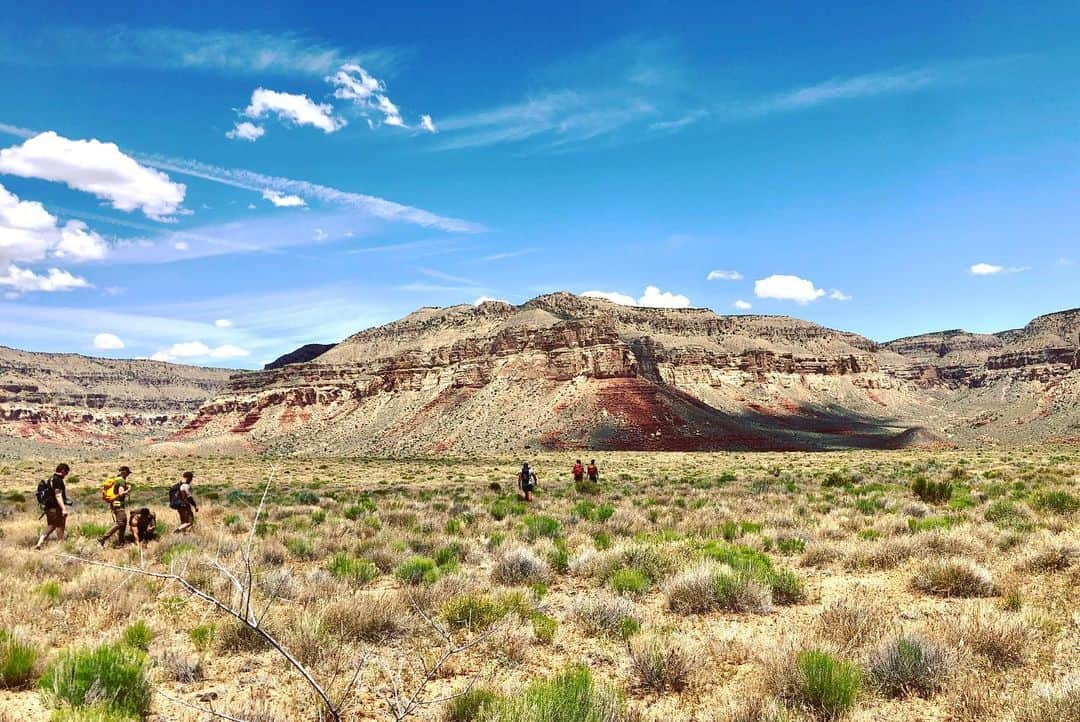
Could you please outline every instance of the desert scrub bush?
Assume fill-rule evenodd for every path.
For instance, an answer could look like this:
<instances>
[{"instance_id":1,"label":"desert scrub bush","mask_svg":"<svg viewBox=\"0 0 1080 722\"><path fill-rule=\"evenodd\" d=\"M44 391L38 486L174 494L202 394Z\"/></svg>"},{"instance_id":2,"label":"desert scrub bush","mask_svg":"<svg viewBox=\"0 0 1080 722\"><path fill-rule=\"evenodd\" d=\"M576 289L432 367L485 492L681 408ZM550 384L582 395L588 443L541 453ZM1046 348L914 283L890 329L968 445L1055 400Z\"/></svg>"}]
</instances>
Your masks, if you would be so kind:
<instances>
[{"instance_id":1,"label":"desert scrub bush","mask_svg":"<svg viewBox=\"0 0 1080 722\"><path fill-rule=\"evenodd\" d=\"M1023 509L1013 502L1005 499L1000 499L991 503L985 513L985 519L1000 528L1021 531L1029 531L1033 526L1027 514Z\"/></svg>"},{"instance_id":2,"label":"desert scrub bush","mask_svg":"<svg viewBox=\"0 0 1080 722\"><path fill-rule=\"evenodd\" d=\"M616 594L625 595L636 595L644 592L651 584L650 580L643 571L633 568L628 569L618 569L614 571L610 578L610 585L612 589Z\"/></svg>"},{"instance_id":3,"label":"desert scrub bush","mask_svg":"<svg viewBox=\"0 0 1080 722\"><path fill-rule=\"evenodd\" d=\"M334 636L347 642L364 642L379 643L403 634L409 611L398 596L381 596L359 595L355 597L333 601L322 610L321 617L329 633Z\"/></svg>"},{"instance_id":4,"label":"desert scrub bush","mask_svg":"<svg viewBox=\"0 0 1080 722\"><path fill-rule=\"evenodd\" d=\"M782 678L784 686L781 693L787 700L817 716L829 719L835 719L845 716L853 707L861 687L862 675L854 664L838 658L826 651L818 649L808 649L797 654L791 663L793 667Z\"/></svg>"},{"instance_id":5,"label":"desert scrub bush","mask_svg":"<svg viewBox=\"0 0 1080 722\"><path fill-rule=\"evenodd\" d=\"M928 479L924 476L918 476L913 480L911 485L912 491L919 499L925 503L936 504L941 504L949 501L953 493L953 486L951 480L933 481Z\"/></svg>"},{"instance_id":6,"label":"desert scrub bush","mask_svg":"<svg viewBox=\"0 0 1080 722\"><path fill-rule=\"evenodd\" d=\"M1058 490L1058 491L1041 492L1037 494L1032 502L1032 506L1037 510L1050 512L1060 514L1071 514L1080 509L1080 498L1077 497L1067 492Z\"/></svg>"},{"instance_id":7,"label":"desert scrub bush","mask_svg":"<svg viewBox=\"0 0 1080 722\"><path fill-rule=\"evenodd\" d=\"M873 652L867 664L867 674L870 682L879 692L888 697L906 697L912 695L930 697L942 688L951 674L952 660L945 648L935 642L915 636L901 636L888 641Z\"/></svg>"},{"instance_id":8,"label":"desert scrub bush","mask_svg":"<svg viewBox=\"0 0 1080 722\"><path fill-rule=\"evenodd\" d=\"M547 582L551 575L548 565L528 548L523 547L517 549L502 556L496 561L491 573L492 580L499 584L510 586L530 585Z\"/></svg>"},{"instance_id":9,"label":"desert scrub bush","mask_svg":"<svg viewBox=\"0 0 1080 722\"><path fill-rule=\"evenodd\" d=\"M235 620L229 620L215 634L218 650L224 653L247 653L260 652L268 648L265 639L247 625Z\"/></svg>"},{"instance_id":10,"label":"desert scrub bush","mask_svg":"<svg viewBox=\"0 0 1080 722\"><path fill-rule=\"evenodd\" d=\"M702 556L721 562L732 569L738 584L731 580L724 580L724 587L730 590L740 588L752 593L751 581L763 586L768 590L772 602L782 605L794 604L805 600L805 587L795 573L785 569L776 569L768 555L745 546L714 542L707 542L701 549ZM754 611L753 609L745 608L734 611Z\"/></svg>"},{"instance_id":11,"label":"desert scrub bush","mask_svg":"<svg viewBox=\"0 0 1080 722\"><path fill-rule=\"evenodd\" d=\"M532 542L542 538L557 539L561 534L561 528L559 522L552 517L544 515L525 515L522 520L524 527L524 536L527 541Z\"/></svg>"},{"instance_id":12,"label":"desert scrub bush","mask_svg":"<svg viewBox=\"0 0 1080 722\"><path fill-rule=\"evenodd\" d=\"M687 686L693 667L693 657L685 649L669 639L651 639L644 642L631 645L630 650L631 668L636 681L641 687L662 693L668 691L681 691Z\"/></svg>"},{"instance_id":13,"label":"desert scrub bush","mask_svg":"<svg viewBox=\"0 0 1080 722\"><path fill-rule=\"evenodd\" d=\"M444 709L442 717L444 722L481 722L486 711L494 707L500 698L493 692L485 689L474 688L468 690L448 703Z\"/></svg>"},{"instance_id":14,"label":"desert scrub bush","mask_svg":"<svg viewBox=\"0 0 1080 722\"><path fill-rule=\"evenodd\" d=\"M0 688L9 689L22 689L31 686L40 653L37 647L31 643L22 640L11 632L0 630Z\"/></svg>"},{"instance_id":15,"label":"desert scrub bush","mask_svg":"<svg viewBox=\"0 0 1080 722\"><path fill-rule=\"evenodd\" d=\"M995 595L996 589L990 572L984 568L964 559L940 559L929 561L923 564L912 580L912 585L919 591L937 596L948 597L989 597Z\"/></svg>"},{"instance_id":16,"label":"desert scrub bush","mask_svg":"<svg viewBox=\"0 0 1080 722\"><path fill-rule=\"evenodd\" d=\"M1038 640L1036 631L1023 620L988 614L975 614L962 621L957 634L962 644L976 654L984 658L994 669L1010 669L1023 666L1029 660Z\"/></svg>"},{"instance_id":17,"label":"desert scrub bush","mask_svg":"<svg viewBox=\"0 0 1080 722\"><path fill-rule=\"evenodd\" d=\"M122 634L122 642L128 647L146 652L149 648L151 642L155 635L152 629L147 625L145 621L139 620L125 628Z\"/></svg>"},{"instance_id":18,"label":"desert scrub bush","mask_svg":"<svg viewBox=\"0 0 1080 722\"><path fill-rule=\"evenodd\" d=\"M200 652L204 652L208 650L214 642L216 630L214 624L203 624L192 628L188 632L188 636L195 649Z\"/></svg>"},{"instance_id":19,"label":"desert scrub bush","mask_svg":"<svg viewBox=\"0 0 1080 722\"><path fill-rule=\"evenodd\" d=\"M1036 685L1016 716L1016 722L1062 722L1080 719L1080 676L1073 675L1056 685L1044 684Z\"/></svg>"},{"instance_id":20,"label":"desert scrub bush","mask_svg":"<svg viewBox=\"0 0 1080 722\"><path fill-rule=\"evenodd\" d=\"M1080 559L1080 546L1069 544L1046 545L1037 550L1018 565L1019 570L1041 573L1066 571Z\"/></svg>"},{"instance_id":21,"label":"desert scrub bush","mask_svg":"<svg viewBox=\"0 0 1080 722\"><path fill-rule=\"evenodd\" d=\"M738 612L767 613L772 610L772 592L766 585L745 571L737 571L716 562L706 561L688 569L665 584L666 604L672 611L683 614L700 614L722 609Z\"/></svg>"},{"instance_id":22,"label":"desert scrub bush","mask_svg":"<svg viewBox=\"0 0 1080 722\"><path fill-rule=\"evenodd\" d=\"M573 606L573 613L576 620L589 634L612 636L628 639L640 629L641 617L636 605L624 598L618 597L603 596L595 598L578 599Z\"/></svg>"},{"instance_id":23,"label":"desert scrub bush","mask_svg":"<svg viewBox=\"0 0 1080 722\"><path fill-rule=\"evenodd\" d=\"M65 650L48 668L38 683L45 703L52 708L65 704L78 708L94 705L103 705L113 712L141 720L149 711L153 690L146 674L146 658L142 652L117 644L105 644L92 649Z\"/></svg>"},{"instance_id":24,"label":"desert scrub bush","mask_svg":"<svg viewBox=\"0 0 1080 722\"><path fill-rule=\"evenodd\" d=\"M344 580L354 586L361 586L371 581L379 575L379 570L375 564L365 559L355 557L345 552L336 552L327 563L327 569L334 577Z\"/></svg>"},{"instance_id":25,"label":"desert scrub bush","mask_svg":"<svg viewBox=\"0 0 1080 722\"><path fill-rule=\"evenodd\" d=\"M414 556L400 563L394 570L394 575L404 583L414 586L433 583L440 577L438 566L434 560L428 557L420 556Z\"/></svg>"},{"instance_id":26,"label":"desert scrub bush","mask_svg":"<svg viewBox=\"0 0 1080 722\"><path fill-rule=\"evenodd\" d=\"M867 599L873 599L867 594L855 593L851 597L834 600L823 607L814 624L814 632L817 638L829 642L844 652L851 653L880 640L889 626L891 615L888 609Z\"/></svg>"},{"instance_id":27,"label":"desert scrub bush","mask_svg":"<svg viewBox=\"0 0 1080 722\"><path fill-rule=\"evenodd\" d=\"M490 708L486 708L482 718L483 722L621 722L625 719L624 704L617 692L593 679L591 672L583 666L572 666L549 679L532 681L522 692L506 698L499 698Z\"/></svg>"},{"instance_id":28,"label":"desert scrub bush","mask_svg":"<svg viewBox=\"0 0 1080 722\"><path fill-rule=\"evenodd\" d=\"M484 630L494 625L520 606L520 600L503 597L494 597L486 595L469 595L452 598L443 604L441 615L451 629Z\"/></svg>"}]
</instances>

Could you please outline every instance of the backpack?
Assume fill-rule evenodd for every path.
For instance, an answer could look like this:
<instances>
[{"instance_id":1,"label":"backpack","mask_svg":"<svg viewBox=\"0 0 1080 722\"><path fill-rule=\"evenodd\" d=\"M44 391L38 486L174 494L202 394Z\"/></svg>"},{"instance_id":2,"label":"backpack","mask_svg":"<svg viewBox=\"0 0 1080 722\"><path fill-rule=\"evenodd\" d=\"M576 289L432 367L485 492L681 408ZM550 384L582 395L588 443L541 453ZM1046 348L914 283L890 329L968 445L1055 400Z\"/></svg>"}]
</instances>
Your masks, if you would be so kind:
<instances>
[{"instance_id":1,"label":"backpack","mask_svg":"<svg viewBox=\"0 0 1080 722\"><path fill-rule=\"evenodd\" d=\"M52 486L51 479L44 479L39 482L35 495L38 505L44 508L55 504L55 491Z\"/></svg>"},{"instance_id":2,"label":"backpack","mask_svg":"<svg viewBox=\"0 0 1080 722\"><path fill-rule=\"evenodd\" d=\"M182 498L180 492L181 483L176 483L169 488L169 507L176 510L182 506Z\"/></svg>"},{"instance_id":3,"label":"backpack","mask_svg":"<svg viewBox=\"0 0 1080 722\"><path fill-rule=\"evenodd\" d=\"M118 499L120 495L118 491L121 480L114 477L110 477L104 481L101 490L101 497L104 502L111 504Z\"/></svg>"}]
</instances>

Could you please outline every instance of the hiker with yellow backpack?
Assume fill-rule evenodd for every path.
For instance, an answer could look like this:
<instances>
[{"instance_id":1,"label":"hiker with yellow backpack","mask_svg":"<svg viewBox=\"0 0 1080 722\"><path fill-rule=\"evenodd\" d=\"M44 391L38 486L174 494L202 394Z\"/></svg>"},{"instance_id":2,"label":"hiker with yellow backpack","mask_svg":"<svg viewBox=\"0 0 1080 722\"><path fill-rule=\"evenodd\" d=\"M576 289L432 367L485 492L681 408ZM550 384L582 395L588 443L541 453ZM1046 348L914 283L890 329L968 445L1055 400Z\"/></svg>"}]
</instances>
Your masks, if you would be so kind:
<instances>
[{"instance_id":1,"label":"hiker with yellow backpack","mask_svg":"<svg viewBox=\"0 0 1080 722\"><path fill-rule=\"evenodd\" d=\"M117 547L123 546L126 540L126 531L128 523L126 505L131 486L127 479L131 472L128 466L120 466L117 476L108 478L103 482L101 492L102 500L109 504L114 520L114 525L97 541L103 548L106 542L114 533L118 533Z\"/></svg>"}]
</instances>

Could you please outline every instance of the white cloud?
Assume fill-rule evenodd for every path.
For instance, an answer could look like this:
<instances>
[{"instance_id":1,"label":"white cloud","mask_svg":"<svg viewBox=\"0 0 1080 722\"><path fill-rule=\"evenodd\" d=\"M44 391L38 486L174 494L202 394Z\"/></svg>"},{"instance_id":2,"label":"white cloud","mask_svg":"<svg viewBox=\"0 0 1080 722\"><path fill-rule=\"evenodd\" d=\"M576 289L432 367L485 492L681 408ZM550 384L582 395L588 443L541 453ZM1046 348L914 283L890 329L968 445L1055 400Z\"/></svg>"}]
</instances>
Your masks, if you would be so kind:
<instances>
[{"instance_id":1,"label":"white cloud","mask_svg":"<svg viewBox=\"0 0 1080 722\"><path fill-rule=\"evenodd\" d=\"M316 241L322 241L328 239L329 235L326 231L321 228L315 228L313 235L313 239Z\"/></svg>"},{"instance_id":2,"label":"white cloud","mask_svg":"<svg viewBox=\"0 0 1080 722\"><path fill-rule=\"evenodd\" d=\"M268 190L262 192L262 197L270 202L277 207L303 207L307 205L304 199L296 195L291 194L287 195L278 193L274 191Z\"/></svg>"},{"instance_id":3,"label":"white cloud","mask_svg":"<svg viewBox=\"0 0 1080 722\"><path fill-rule=\"evenodd\" d=\"M319 104L314 102L305 95L275 91L260 87L252 93L250 104L243 112L248 118L257 119L268 115L276 115L279 119L299 125L309 125L319 129L326 133L333 133L346 125L346 120L333 115L333 107L328 104Z\"/></svg>"},{"instance_id":4,"label":"white cloud","mask_svg":"<svg viewBox=\"0 0 1080 722\"><path fill-rule=\"evenodd\" d=\"M637 306L637 300L631 296L617 292L609 292L593 290L580 295L590 298L595 298L607 300L620 305L629 306Z\"/></svg>"},{"instance_id":5,"label":"white cloud","mask_svg":"<svg viewBox=\"0 0 1080 722\"><path fill-rule=\"evenodd\" d=\"M107 245L100 235L90 230L84 222L76 220L70 220L60 231L60 239L53 251L54 255L59 258L67 258L78 261L103 259L107 252Z\"/></svg>"},{"instance_id":6,"label":"white cloud","mask_svg":"<svg viewBox=\"0 0 1080 722\"><path fill-rule=\"evenodd\" d=\"M775 274L755 282L754 290L756 297L783 300L790 300L803 305L807 304L824 296L826 292L815 287L811 281L790 275Z\"/></svg>"},{"instance_id":7,"label":"white cloud","mask_svg":"<svg viewBox=\"0 0 1080 722\"><path fill-rule=\"evenodd\" d=\"M503 303L510 303L503 299L493 297L485 295L482 295L476 299L473 303L474 306L478 306L484 303L490 302Z\"/></svg>"},{"instance_id":8,"label":"white cloud","mask_svg":"<svg viewBox=\"0 0 1080 722\"><path fill-rule=\"evenodd\" d=\"M0 184L0 285L10 288L9 294L36 292L66 291L91 286L86 280L54 267L45 276L15 264L19 262L36 262L51 257L75 261L98 260L105 256L107 247L102 238L92 231L82 221L72 220L59 228L57 218L47 211L41 203L22 200Z\"/></svg>"},{"instance_id":9,"label":"white cloud","mask_svg":"<svg viewBox=\"0 0 1080 722\"><path fill-rule=\"evenodd\" d=\"M684 295L661 291L658 287L650 285L645 288L643 295L636 299L631 296L618 292L590 291L580 294L584 297L604 299L620 305L662 308L685 308L690 306L690 299Z\"/></svg>"},{"instance_id":10,"label":"white cloud","mask_svg":"<svg viewBox=\"0 0 1080 722\"><path fill-rule=\"evenodd\" d=\"M176 250L181 251L185 251L189 250L190 246L187 242L183 241L176 241L173 245Z\"/></svg>"},{"instance_id":11,"label":"white cloud","mask_svg":"<svg viewBox=\"0 0 1080 722\"><path fill-rule=\"evenodd\" d=\"M369 123L375 125L370 119L371 114L381 115L383 124L398 127L408 127L404 121L397 105L391 101L386 92L386 85L356 63L345 63L336 72L325 80L335 86L334 97L352 102L364 116L369 118ZM430 132L435 132L434 126L429 115L423 115L420 121L420 127Z\"/></svg>"},{"instance_id":12,"label":"white cloud","mask_svg":"<svg viewBox=\"0 0 1080 722\"><path fill-rule=\"evenodd\" d=\"M969 272L974 275L992 275L1000 273L1005 270L1003 266L979 262L969 267Z\"/></svg>"},{"instance_id":13,"label":"white cloud","mask_svg":"<svg viewBox=\"0 0 1080 722\"><path fill-rule=\"evenodd\" d=\"M115 334L104 332L96 335L93 339L93 348L101 350L114 350L123 349L125 346L124 342Z\"/></svg>"},{"instance_id":14,"label":"white cloud","mask_svg":"<svg viewBox=\"0 0 1080 722\"><path fill-rule=\"evenodd\" d=\"M883 95L910 93L925 89L941 80L940 73L933 69L925 68L915 70L861 75L848 78L833 79L785 92L763 99L742 109L745 114L755 115L802 110L831 102Z\"/></svg>"},{"instance_id":15,"label":"white cloud","mask_svg":"<svg viewBox=\"0 0 1080 722\"><path fill-rule=\"evenodd\" d=\"M690 301L688 297L684 295L665 292L654 286L647 286L643 294L638 300L639 305L647 307L668 308L685 308L690 306Z\"/></svg>"},{"instance_id":16,"label":"white cloud","mask_svg":"<svg viewBox=\"0 0 1080 722\"><path fill-rule=\"evenodd\" d=\"M752 304L744 300L739 299L735 301L733 305L736 309L741 310L748 310L752 308Z\"/></svg>"},{"instance_id":17,"label":"white cloud","mask_svg":"<svg viewBox=\"0 0 1080 722\"><path fill-rule=\"evenodd\" d=\"M235 123L234 128L226 133L226 138L242 140L253 142L257 140L265 134L265 130L262 126L246 121Z\"/></svg>"},{"instance_id":18,"label":"white cloud","mask_svg":"<svg viewBox=\"0 0 1080 722\"><path fill-rule=\"evenodd\" d=\"M249 355L249 351L236 345L226 344L211 348L201 341L190 341L173 344L168 349L156 351L150 358L154 360L171 362L180 359L224 359L237 358Z\"/></svg>"},{"instance_id":19,"label":"white cloud","mask_svg":"<svg viewBox=\"0 0 1080 722\"><path fill-rule=\"evenodd\" d=\"M166 174L140 164L133 158L121 152L117 145L96 140L69 140L50 130L27 140L21 145L0 150L0 173L64 183L70 187L109 201L113 208L128 212L138 209L154 220L167 220L179 212L186 193L186 186L172 182Z\"/></svg>"},{"instance_id":20,"label":"white cloud","mask_svg":"<svg viewBox=\"0 0 1080 722\"><path fill-rule=\"evenodd\" d=\"M42 292L60 292L73 290L79 288L88 288L92 285L83 278L75 276L67 271L55 268L49 269L46 275L40 275L28 269L22 269L10 263L6 271L0 271L0 285L12 288L14 293Z\"/></svg>"},{"instance_id":21,"label":"white cloud","mask_svg":"<svg viewBox=\"0 0 1080 722\"><path fill-rule=\"evenodd\" d=\"M408 206L374 196L346 191L305 181L267 175L241 169L232 169L214 166L191 160L154 157L139 158L149 165L166 170L234 187L261 193L267 190L283 193L295 194L307 199L360 210L379 219L403 222L453 233L474 233L486 230L484 225L461 219L439 215L419 208Z\"/></svg>"},{"instance_id":22,"label":"white cloud","mask_svg":"<svg viewBox=\"0 0 1080 722\"><path fill-rule=\"evenodd\" d=\"M828 297L833 300L842 301L848 301L852 300L852 296L843 292L838 289L832 289L830 292Z\"/></svg>"},{"instance_id":23,"label":"white cloud","mask_svg":"<svg viewBox=\"0 0 1080 722\"><path fill-rule=\"evenodd\" d=\"M229 328L233 326L233 322L228 319L216 319L214 325L218 328Z\"/></svg>"},{"instance_id":24,"label":"white cloud","mask_svg":"<svg viewBox=\"0 0 1080 722\"><path fill-rule=\"evenodd\" d=\"M743 275L737 271L731 270L713 270L707 274L707 280L711 281L714 280L737 281L743 279Z\"/></svg>"}]
</instances>

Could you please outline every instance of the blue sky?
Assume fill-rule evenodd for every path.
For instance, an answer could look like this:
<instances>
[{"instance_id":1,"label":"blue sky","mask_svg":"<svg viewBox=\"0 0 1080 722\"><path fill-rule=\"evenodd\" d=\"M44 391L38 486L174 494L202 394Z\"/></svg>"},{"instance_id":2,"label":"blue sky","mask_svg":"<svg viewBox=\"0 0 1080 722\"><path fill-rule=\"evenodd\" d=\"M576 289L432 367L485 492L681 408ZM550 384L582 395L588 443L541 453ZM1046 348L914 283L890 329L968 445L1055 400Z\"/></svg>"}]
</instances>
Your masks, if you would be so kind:
<instances>
[{"instance_id":1,"label":"blue sky","mask_svg":"<svg viewBox=\"0 0 1080 722\"><path fill-rule=\"evenodd\" d=\"M423 306L471 303L486 296L518 303L547 291L599 292L629 304L706 306L720 313L789 314L882 340L946 327L988 332L1019 326L1035 315L1078 305L1080 68L1080 6L1048 2L1036 14L1013 3L736 3L444 4L230 3L222 8L4 2L0 19L0 344L23 348L252 368L305 342L329 342Z\"/></svg>"}]
</instances>

